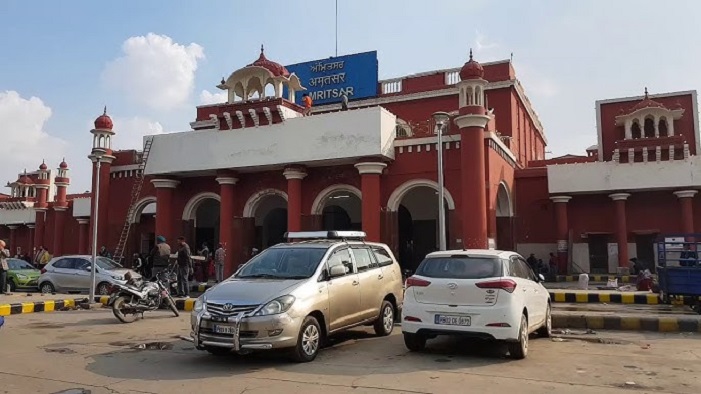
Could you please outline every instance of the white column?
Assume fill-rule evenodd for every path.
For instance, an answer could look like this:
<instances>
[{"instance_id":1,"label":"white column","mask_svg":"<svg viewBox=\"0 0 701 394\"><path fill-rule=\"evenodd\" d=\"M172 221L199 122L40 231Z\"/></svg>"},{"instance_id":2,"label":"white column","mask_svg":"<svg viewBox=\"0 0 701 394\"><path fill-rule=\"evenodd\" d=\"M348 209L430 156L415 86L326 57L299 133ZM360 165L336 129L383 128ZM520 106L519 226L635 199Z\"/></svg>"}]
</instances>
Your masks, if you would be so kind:
<instances>
[{"instance_id":1,"label":"white column","mask_svg":"<svg viewBox=\"0 0 701 394\"><path fill-rule=\"evenodd\" d=\"M658 138L659 136L659 118L658 116L654 116L653 118L654 124L654 129L655 137Z\"/></svg>"},{"instance_id":2,"label":"white column","mask_svg":"<svg viewBox=\"0 0 701 394\"><path fill-rule=\"evenodd\" d=\"M632 133L631 129L632 125L632 121L629 119L625 121L625 126L624 124L625 130L625 139L632 139Z\"/></svg>"}]
</instances>

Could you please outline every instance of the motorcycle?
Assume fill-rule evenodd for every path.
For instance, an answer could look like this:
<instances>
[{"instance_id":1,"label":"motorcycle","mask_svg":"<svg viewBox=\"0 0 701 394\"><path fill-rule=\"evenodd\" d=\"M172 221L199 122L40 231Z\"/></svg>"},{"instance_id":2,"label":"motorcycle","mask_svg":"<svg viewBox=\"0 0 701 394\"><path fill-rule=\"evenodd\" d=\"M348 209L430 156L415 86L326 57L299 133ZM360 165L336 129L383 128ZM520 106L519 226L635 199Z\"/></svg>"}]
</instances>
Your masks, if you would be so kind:
<instances>
[{"instance_id":1,"label":"motorcycle","mask_svg":"<svg viewBox=\"0 0 701 394\"><path fill-rule=\"evenodd\" d=\"M143 316L144 311L151 311L159 309L162 307L168 307L178 318L179 314L174 300L171 296L169 290L172 278L172 270L168 269L157 274L156 280L150 281L143 281L132 278L128 278L126 285L114 284L112 290L107 306L112 306L113 315L123 323L130 323L136 320L139 313Z\"/></svg>"}]
</instances>

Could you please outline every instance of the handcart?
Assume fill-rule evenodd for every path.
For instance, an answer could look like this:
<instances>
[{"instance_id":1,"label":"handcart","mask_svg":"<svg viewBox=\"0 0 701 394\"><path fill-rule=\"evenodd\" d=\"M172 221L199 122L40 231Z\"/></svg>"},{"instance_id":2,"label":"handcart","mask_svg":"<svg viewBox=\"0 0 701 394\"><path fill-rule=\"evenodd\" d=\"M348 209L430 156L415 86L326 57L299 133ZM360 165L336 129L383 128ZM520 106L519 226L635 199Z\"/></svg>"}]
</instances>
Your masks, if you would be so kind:
<instances>
[{"instance_id":1,"label":"handcart","mask_svg":"<svg viewBox=\"0 0 701 394\"><path fill-rule=\"evenodd\" d=\"M694 311L701 314L701 261L699 257L701 242L701 234L669 234L659 237L657 241L658 261L658 277L660 289L660 299L667 304L671 304L673 300L681 298L685 304L690 305Z\"/></svg>"}]
</instances>

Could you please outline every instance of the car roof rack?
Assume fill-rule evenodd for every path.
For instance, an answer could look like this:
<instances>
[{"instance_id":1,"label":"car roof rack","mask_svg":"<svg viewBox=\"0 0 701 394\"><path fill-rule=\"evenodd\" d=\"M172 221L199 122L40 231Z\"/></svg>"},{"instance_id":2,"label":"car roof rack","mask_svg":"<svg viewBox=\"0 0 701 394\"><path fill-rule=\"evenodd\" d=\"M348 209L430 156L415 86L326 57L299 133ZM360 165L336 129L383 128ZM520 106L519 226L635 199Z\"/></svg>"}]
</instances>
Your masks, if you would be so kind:
<instances>
[{"instance_id":1,"label":"car roof rack","mask_svg":"<svg viewBox=\"0 0 701 394\"><path fill-rule=\"evenodd\" d=\"M304 240L317 239L342 240L354 240L363 241L366 236L366 233L362 231L304 231L300 232L285 232L284 237L289 240L294 239L306 239Z\"/></svg>"}]
</instances>

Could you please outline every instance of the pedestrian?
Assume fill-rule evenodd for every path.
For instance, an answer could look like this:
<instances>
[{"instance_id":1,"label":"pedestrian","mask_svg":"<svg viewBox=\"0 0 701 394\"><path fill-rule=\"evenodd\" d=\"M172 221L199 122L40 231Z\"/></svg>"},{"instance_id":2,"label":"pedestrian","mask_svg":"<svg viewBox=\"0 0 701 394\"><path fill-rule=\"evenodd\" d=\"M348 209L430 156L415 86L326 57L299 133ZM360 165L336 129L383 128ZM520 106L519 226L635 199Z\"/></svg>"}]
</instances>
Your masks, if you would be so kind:
<instances>
[{"instance_id":1,"label":"pedestrian","mask_svg":"<svg viewBox=\"0 0 701 394\"><path fill-rule=\"evenodd\" d=\"M348 109L348 97L345 91L343 91L341 95L341 99L342 99L341 103L341 107L342 111L347 111Z\"/></svg>"},{"instance_id":2,"label":"pedestrian","mask_svg":"<svg viewBox=\"0 0 701 394\"><path fill-rule=\"evenodd\" d=\"M112 257L111 253L109 252L105 246L102 246L99 254L100 256L105 257L111 259Z\"/></svg>"},{"instance_id":3,"label":"pedestrian","mask_svg":"<svg viewBox=\"0 0 701 394\"><path fill-rule=\"evenodd\" d=\"M132 264L132 268L138 273L143 276L145 275L143 263L139 253L134 253L133 258Z\"/></svg>"},{"instance_id":4,"label":"pedestrian","mask_svg":"<svg viewBox=\"0 0 701 394\"><path fill-rule=\"evenodd\" d=\"M50 260L50 256L49 255L48 250L46 250L44 246L39 246L38 250L34 258L34 264L38 269L42 269L48 262Z\"/></svg>"},{"instance_id":5,"label":"pedestrian","mask_svg":"<svg viewBox=\"0 0 701 394\"><path fill-rule=\"evenodd\" d=\"M226 254L223 243L219 243L219 244L214 256L215 274L216 282L219 283L223 281L224 271L224 266Z\"/></svg>"},{"instance_id":6,"label":"pedestrian","mask_svg":"<svg viewBox=\"0 0 701 394\"><path fill-rule=\"evenodd\" d=\"M529 257L528 257L526 261L533 271L537 273L538 271L537 266L538 268L538 261L534 254L532 252Z\"/></svg>"},{"instance_id":7,"label":"pedestrian","mask_svg":"<svg viewBox=\"0 0 701 394\"><path fill-rule=\"evenodd\" d=\"M8 287L7 278L9 267L7 259L10 257L10 251L6 248L6 244L4 240L0 240L0 294L10 295Z\"/></svg>"},{"instance_id":8,"label":"pedestrian","mask_svg":"<svg viewBox=\"0 0 701 394\"><path fill-rule=\"evenodd\" d=\"M304 110L303 115L306 116L310 116L313 103L313 102L312 98L306 93L304 93L303 96L302 100L304 105Z\"/></svg>"},{"instance_id":9,"label":"pedestrian","mask_svg":"<svg viewBox=\"0 0 701 394\"><path fill-rule=\"evenodd\" d=\"M206 242L203 241L202 248L199 253L204 259L200 265L200 269L201 275L200 281L206 283L208 280L208 276L211 254Z\"/></svg>"},{"instance_id":10,"label":"pedestrian","mask_svg":"<svg viewBox=\"0 0 701 394\"><path fill-rule=\"evenodd\" d=\"M189 275L194 272L191 253L189 245L186 243L185 238L181 236L177 240L179 245L179 249L177 253L177 264L178 296L181 297L189 298L190 289L189 286Z\"/></svg>"}]
</instances>

